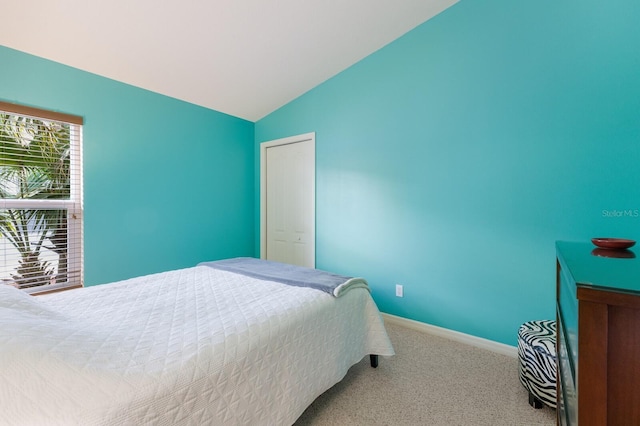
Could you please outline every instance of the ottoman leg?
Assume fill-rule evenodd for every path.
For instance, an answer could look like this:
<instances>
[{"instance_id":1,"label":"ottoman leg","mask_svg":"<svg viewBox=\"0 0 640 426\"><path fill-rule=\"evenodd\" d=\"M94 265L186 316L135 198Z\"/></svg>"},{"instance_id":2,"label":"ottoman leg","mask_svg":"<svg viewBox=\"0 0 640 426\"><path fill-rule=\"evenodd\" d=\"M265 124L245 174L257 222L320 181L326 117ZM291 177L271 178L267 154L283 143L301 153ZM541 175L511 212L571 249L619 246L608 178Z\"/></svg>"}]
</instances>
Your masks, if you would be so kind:
<instances>
[{"instance_id":1,"label":"ottoman leg","mask_svg":"<svg viewBox=\"0 0 640 426\"><path fill-rule=\"evenodd\" d=\"M542 408L543 406L543 404L541 400L534 396L532 392L529 391L529 403L533 408L538 409Z\"/></svg>"}]
</instances>

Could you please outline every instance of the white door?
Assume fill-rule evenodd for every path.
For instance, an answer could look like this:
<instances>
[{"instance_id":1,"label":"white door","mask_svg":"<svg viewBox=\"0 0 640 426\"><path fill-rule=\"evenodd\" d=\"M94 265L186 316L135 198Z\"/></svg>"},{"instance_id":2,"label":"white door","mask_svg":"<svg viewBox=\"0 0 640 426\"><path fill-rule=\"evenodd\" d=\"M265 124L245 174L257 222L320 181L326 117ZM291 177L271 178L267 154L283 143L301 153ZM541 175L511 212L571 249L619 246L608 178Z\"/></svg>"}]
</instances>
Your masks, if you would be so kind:
<instances>
[{"instance_id":1,"label":"white door","mask_svg":"<svg viewBox=\"0 0 640 426\"><path fill-rule=\"evenodd\" d=\"M315 133L261 143L261 258L302 266L315 267Z\"/></svg>"}]
</instances>

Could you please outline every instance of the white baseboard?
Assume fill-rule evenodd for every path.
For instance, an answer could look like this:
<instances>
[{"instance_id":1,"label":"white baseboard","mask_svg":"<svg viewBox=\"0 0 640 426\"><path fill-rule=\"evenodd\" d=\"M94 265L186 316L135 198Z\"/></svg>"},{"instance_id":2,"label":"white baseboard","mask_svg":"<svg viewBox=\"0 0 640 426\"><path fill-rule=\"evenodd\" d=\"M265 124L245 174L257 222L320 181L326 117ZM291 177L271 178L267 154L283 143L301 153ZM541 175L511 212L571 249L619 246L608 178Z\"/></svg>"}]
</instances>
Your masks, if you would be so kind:
<instances>
[{"instance_id":1,"label":"white baseboard","mask_svg":"<svg viewBox=\"0 0 640 426\"><path fill-rule=\"evenodd\" d=\"M389 314L382 313L385 322L396 324L422 332L442 337L462 343L488 350L515 358L517 358L517 347L504 344L478 337L444 328L413 320Z\"/></svg>"}]
</instances>

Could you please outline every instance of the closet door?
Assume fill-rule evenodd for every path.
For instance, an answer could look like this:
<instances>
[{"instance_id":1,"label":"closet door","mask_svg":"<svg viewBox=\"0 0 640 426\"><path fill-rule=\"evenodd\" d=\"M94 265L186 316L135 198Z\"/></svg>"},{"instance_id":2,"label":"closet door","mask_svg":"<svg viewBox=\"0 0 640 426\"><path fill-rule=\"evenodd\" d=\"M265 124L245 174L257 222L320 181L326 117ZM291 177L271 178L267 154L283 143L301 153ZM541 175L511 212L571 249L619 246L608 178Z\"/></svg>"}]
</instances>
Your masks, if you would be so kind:
<instances>
[{"instance_id":1,"label":"closet door","mask_svg":"<svg viewBox=\"0 0 640 426\"><path fill-rule=\"evenodd\" d=\"M308 134L264 143L261 146L261 214L262 218L261 247L261 258L302 266L315 267L315 134Z\"/></svg>"}]
</instances>

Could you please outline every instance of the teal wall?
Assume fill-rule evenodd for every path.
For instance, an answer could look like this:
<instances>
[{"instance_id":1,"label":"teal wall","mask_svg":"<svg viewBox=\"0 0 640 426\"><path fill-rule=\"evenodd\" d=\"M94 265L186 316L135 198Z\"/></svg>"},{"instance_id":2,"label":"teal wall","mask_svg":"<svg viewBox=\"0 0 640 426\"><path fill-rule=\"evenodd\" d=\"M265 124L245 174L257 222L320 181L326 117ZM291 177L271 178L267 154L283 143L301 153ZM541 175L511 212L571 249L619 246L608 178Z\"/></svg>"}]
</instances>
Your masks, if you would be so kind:
<instances>
[{"instance_id":1,"label":"teal wall","mask_svg":"<svg viewBox=\"0 0 640 426\"><path fill-rule=\"evenodd\" d=\"M594 235L640 239L640 123L640 2L634 0L597 1L593 0L464 0L343 72L256 123L256 155L259 142L315 131L317 164L317 267L367 277L382 311L512 345L516 343L517 328L524 320L554 318L555 240L587 240ZM405 298L394 297L394 283L404 284Z\"/></svg>"},{"instance_id":2,"label":"teal wall","mask_svg":"<svg viewBox=\"0 0 640 426\"><path fill-rule=\"evenodd\" d=\"M195 265L199 261L254 254L253 202L254 190L254 123L160 95L0 46L0 100L84 116L84 138L85 284L90 285L113 281L138 275Z\"/></svg>"}]
</instances>

